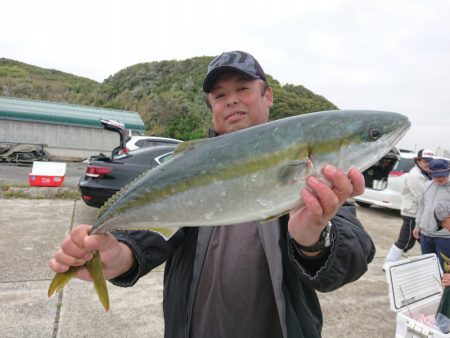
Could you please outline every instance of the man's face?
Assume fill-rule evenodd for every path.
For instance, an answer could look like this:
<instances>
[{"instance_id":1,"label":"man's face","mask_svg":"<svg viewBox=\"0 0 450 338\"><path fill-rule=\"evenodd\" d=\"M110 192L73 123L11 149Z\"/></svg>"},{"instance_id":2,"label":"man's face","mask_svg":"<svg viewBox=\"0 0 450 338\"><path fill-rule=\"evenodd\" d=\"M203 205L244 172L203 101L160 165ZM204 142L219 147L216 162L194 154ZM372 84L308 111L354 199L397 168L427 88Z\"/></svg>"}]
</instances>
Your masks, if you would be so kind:
<instances>
[{"instance_id":1,"label":"man's face","mask_svg":"<svg viewBox=\"0 0 450 338\"><path fill-rule=\"evenodd\" d=\"M433 180L435 183L441 186L445 185L449 180L449 177L447 176L442 176L440 177L434 177Z\"/></svg>"},{"instance_id":2,"label":"man's face","mask_svg":"<svg viewBox=\"0 0 450 338\"><path fill-rule=\"evenodd\" d=\"M273 103L272 92L271 88L264 89L264 82L261 80L250 79L238 73L225 73L219 77L208 96L208 100L212 110L212 121L214 129L217 133L222 134L242 129L267 122L269 118L269 110Z\"/></svg>"}]
</instances>

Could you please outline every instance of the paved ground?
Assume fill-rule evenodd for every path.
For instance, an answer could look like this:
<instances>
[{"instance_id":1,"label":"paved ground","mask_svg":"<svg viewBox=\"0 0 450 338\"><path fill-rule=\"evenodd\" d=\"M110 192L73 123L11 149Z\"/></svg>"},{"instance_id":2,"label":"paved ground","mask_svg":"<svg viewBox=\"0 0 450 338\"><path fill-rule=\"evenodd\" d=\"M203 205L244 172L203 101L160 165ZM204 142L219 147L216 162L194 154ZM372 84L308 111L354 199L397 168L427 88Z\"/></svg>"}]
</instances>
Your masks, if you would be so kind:
<instances>
[{"instance_id":1,"label":"paved ground","mask_svg":"<svg viewBox=\"0 0 450 338\"><path fill-rule=\"evenodd\" d=\"M73 280L60 294L48 299L46 293L52 274L46 263L73 224L93 222L97 210L86 206L81 201L51 200L0 199L0 292L0 337L163 337L163 325L161 304L163 268L152 272L132 288L124 289L109 285L111 300L111 309L107 314L103 311L90 284ZM395 333L395 316L390 310L386 280L381 268L384 255L397 234L401 220L398 214L388 210L359 208L358 213L377 246L377 255L368 272L358 281L329 294L320 294L325 320L323 337L393 337ZM412 254L419 254L416 246Z\"/></svg>"}]
</instances>

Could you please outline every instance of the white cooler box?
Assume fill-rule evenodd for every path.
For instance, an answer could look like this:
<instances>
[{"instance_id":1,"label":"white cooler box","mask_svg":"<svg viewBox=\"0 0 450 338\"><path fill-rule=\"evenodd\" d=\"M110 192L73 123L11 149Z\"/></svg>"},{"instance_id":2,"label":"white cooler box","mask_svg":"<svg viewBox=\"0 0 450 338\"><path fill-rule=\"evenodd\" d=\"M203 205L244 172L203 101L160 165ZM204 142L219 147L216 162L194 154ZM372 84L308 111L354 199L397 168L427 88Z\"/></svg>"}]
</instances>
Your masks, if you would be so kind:
<instances>
[{"instance_id":1,"label":"white cooler box","mask_svg":"<svg viewBox=\"0 0 450 338\"><path fill-rule=\"evenodd\" d=\"M396 321L396 338L402 338L431 337L435 338L450 337L450 333L444 334L440 330L433 326L429 326L416 320L421 315L427 316L431 315L435 316L441 297L443 289L440 283L441 277L441 270L436 254L427 254L398 261L391 264L386 268L386 275L389 288L390 305L392 310L397 312Z\"/></svg>"},{"instance_id":2,"label":"white cooler box","mask_svg":"<svg viewBox=\"0 0 450 338\"><path fill-rule=\"evenodd\" d=\"M28 178L30 186L51 187L57 187L61 186L64 180L66 169L66 163L54 162L45 162L35 161L33 163L32 172L30 173Z\"/></svg>"}]
</instances>

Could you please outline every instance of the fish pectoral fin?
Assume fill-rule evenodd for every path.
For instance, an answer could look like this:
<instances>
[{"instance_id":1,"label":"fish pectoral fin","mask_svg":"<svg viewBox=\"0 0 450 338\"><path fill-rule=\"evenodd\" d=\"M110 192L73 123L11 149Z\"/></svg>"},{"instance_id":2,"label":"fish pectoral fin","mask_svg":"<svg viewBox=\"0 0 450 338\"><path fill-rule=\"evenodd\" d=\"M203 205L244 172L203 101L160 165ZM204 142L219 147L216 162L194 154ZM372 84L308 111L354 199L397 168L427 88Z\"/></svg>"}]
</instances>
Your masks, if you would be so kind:
<instances>
[{"instance_id":1,"label":"fish pectoral fin","mask_svg":"<svg viewBox=\"0 0 450 338\"><path fill-rule=\"evenodd\" d=\"M147 229L154 232L162 236L166 241L172 237L174 233L179 229L175 227L152 227Z\"/></svg>"},{"instance_id":2,"label":"fish pectoral fin","mask_svg":"<svg viewBox=\"0 0 450 338\"><path fill-rule=\"evenodd\" d=\"M93 257L90 261L86 262L85 266L89 273L93 281L94 287L100 301L104 307L105 311L109 311L109 298L108 291L105 278L104 277L100 253L96 251Z\"/></svg>"},{"instance_id":3,"label":"fish pectoral fin","mask_svg":"<svg viewBox=\"0 0 450 338\"><path fill-rule=\"evenodd\" d=\"M56 273L52 280L48 290L48 297L50 297L56 292L60 290L72 279L76 272L82 268L81 266L76 266L74 267L70 267L66 272L60 273Z\"/></svg>"},{"instance_id":4,"label":"fish pectoral fin","mask_svg":"<svg viewBox=\"0 0 450 338\"><path fill-rule=\"evenodd\" d=\"M303 171L308 169L308 161L306 160L293 160L287 162L279 169L278 176L278 181L281 185L285 185L289 184L298 179L300 173Z\"/></svg>"},{"instance_id":5,"label":"fish pectoral fin","mask_svg":"<svg viewBox=\"0 0 450 338\"><path fill-rule=\"evenodd\" d=\"M167 227L149 226L136 226L134 227L128 227L124 230L130 230L149 231L155 233L161 236L166 241L170 239L179 229L180 228L175 226L171 227Z\"/></svg>"},{"instance_id":6,"label":"fish pectoral fin","mask_svg":"<svg viewBox=\"0 0 450 338\"><path fill-rule=\"evenodd\" d=\"M199 139L191 141L185 141L181 143L179 143L175 149L174 154L175 155L177 155L186 151L192 149L201 144L208 142L211 139L205 138L201 139Z\"/></svg>"}]
</instances>

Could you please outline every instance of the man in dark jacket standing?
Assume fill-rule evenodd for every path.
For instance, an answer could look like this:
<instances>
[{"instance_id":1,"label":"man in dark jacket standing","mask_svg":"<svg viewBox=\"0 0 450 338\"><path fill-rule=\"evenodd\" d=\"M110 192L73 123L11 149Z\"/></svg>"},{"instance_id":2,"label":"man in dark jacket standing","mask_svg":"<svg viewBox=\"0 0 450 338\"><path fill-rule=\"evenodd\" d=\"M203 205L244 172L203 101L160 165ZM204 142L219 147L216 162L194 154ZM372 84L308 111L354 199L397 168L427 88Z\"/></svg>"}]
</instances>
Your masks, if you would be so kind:
<instances>
[{"instance_id":1,"label":"man in dark jacket standing","mask_svg":"<svg viewBox=\"0 0 450 338\"><path fill-rule=\"evenodd\" d=\"M360 172L353 168L348 174L328 164L322 169L331 186L314 177L307 178L308 188L300 191L304 206L283 217L265 223L255 222L217 227L182 228L166 242L158 235L143 231L116 232L112 235L87 236L89 225L77 225L50 262L50 267L56 272L62 272L72 265L83 265L90 257L93 250L101 251L105 276L118 286L130 286L155 267L165 262L164 299L165 337L321 337L322 315L316 291L331 291L360 277L367 269L367 265L373 258L375 250L373 243L356 217L354 207L345 203L346 198L360 194L364 191L364 179ZM260 65L250 54L239 51L222 53L210 63L203 85L208 105L212 109L213 134L219 135L267 122L273 101L272 90ZM83 269L76 274L79 278L89 280L87 272Z\"/></svg>"}]
</instances>

